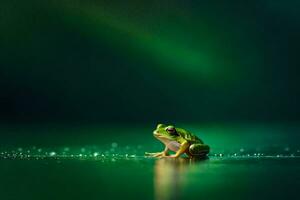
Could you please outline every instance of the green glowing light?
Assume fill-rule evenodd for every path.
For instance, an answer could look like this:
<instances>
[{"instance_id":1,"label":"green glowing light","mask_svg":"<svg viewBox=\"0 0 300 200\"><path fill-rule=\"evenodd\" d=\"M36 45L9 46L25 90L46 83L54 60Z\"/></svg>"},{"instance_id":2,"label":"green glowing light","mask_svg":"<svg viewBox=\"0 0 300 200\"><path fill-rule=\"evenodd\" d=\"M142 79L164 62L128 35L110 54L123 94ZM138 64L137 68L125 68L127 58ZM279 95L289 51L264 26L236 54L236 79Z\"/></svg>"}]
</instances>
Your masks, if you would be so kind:
<instances>
[{"instance_id":1,"label":"green glowing light","mask_svg":"<svg viewBox=\"0 0 300 200\"><path fill-rule=\"evenodd\" d=\"M66 20L79 28L84 33L100 39L107 38L111 44L122 49L127 48L126 52L132 56L142 52L147 55L148 59L153 60L158 63L158 66L163 67L166 71L189 76L198 79L210 81L216 81L222 78L228 78L233 71L227 66L232 63L231 58L226 58L227 54L225 49L219 50L216 37L209 28L202 23L201 31L194 29L195 33L190 34L192 38L182 36L185 31L180 31L178 27L169 26L164 29L170 29L169 33L161 33L159 29L145 28L138 20L130 19L119 14L115 14L113 10L108 11L98 6L89 7L85 5L81 5L81 10L75 10L67 6L63 12L67 12L69 15L64 15ZM224 65L227 68L224 70Z\"/></svg>"}]
</instances>

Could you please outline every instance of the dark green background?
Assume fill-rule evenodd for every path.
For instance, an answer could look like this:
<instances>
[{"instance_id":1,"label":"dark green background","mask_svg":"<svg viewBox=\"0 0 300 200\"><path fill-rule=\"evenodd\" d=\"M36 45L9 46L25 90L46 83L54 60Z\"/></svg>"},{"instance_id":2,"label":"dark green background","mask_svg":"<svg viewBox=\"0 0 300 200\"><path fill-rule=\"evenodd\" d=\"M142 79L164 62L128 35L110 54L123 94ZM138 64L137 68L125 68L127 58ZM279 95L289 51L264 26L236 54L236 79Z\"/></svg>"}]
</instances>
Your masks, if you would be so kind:
<instances>
[{"instance_id":1,"label":"dark green background","mask_svg":"<svg viewBox=\"0 0 300 200\"><path fill-rule=\"evenodd\" d=\"M0 117L2 122L59 122L106 123L110 122L131 123L147 122L152 124L158 121L178 122L245 121L298 121L300 108L298 104L300 99L299 86L299 70L300 18L298 1L269 0L237 1L181 1L177 0L153 1L101 1L91 0L29 1L1 0L0 7Z\"/></svg>"},{"instance_id":2,"label":"dark green background","mask_svg":"<svg viewBox=\"0 0 300 200\"><path fill-rule=\"evenodd\" d=\"M190 199L297 199L300 182L300 126L299 52L300 38L300 0L254 0L250 1L232 0L225 1L169 0L154 0L150 1L132 0L106 1L85 0L0 0L0 199L10 200L61 199L155 199L159 200ZM209 159L199 161L191 159L160 159L144 157L144 152L155 152L163 150L163 145L152 137L152 132L158 122L179 126L197 135L211 148Z\"/></svg>"}]
</instances>

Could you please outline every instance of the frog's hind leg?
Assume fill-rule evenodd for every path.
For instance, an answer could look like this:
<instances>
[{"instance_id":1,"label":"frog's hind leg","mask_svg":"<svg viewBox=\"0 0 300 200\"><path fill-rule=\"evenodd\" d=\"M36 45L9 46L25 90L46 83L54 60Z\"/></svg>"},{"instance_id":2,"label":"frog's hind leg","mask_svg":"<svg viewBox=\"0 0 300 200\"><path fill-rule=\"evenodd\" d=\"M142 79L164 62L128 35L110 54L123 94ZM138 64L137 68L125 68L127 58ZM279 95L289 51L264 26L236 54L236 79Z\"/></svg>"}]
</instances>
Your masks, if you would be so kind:
<instances>
[{"instance_id":1,"label":"frog's hind leg","mask_svg":"<svg viewBox=\"0 0 300 200\"><path fill-rule=\"evenodd\" d=\"M210 149L208 145L204 144L192 144L189 148L189 155L188 153L189 157L191 155L193 157L204 157L208 154Z\"/></svg>"}]
</instances>

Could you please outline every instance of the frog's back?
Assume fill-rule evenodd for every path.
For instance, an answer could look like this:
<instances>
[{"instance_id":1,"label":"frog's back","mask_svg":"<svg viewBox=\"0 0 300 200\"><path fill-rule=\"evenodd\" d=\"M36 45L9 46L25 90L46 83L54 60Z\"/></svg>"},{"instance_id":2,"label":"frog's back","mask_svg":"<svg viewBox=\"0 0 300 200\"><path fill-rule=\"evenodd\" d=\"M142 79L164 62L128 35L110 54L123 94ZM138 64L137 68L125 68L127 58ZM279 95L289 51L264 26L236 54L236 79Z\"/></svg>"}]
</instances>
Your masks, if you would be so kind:
<instances>
[{"instance_id":1,"label":"frog's back","mask_svg":"<svg viewBox=\"0 0 300 200\"><path fill-rule=\"evenodd\" d=\"M190 143L192 144L197 143L203 144L203 141L195 135L181 128L176 128L176 129L182 137Z\"/></svg>"}]
</instances>

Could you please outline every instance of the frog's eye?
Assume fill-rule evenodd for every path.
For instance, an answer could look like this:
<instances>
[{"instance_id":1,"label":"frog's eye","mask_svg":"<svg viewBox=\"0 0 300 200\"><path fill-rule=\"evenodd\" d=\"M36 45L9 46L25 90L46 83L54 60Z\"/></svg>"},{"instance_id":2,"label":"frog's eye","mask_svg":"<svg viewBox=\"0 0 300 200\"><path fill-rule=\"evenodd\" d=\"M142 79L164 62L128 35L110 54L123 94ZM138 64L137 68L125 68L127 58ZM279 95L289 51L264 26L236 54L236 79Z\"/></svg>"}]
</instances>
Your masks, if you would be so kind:
<instances>
[{"instance_id":1,"label":"frog's eye","mask_svg":"<svg viewBox=\"0 0 300 200\"><path fill-rule=\"evenodd\" d=\"M168 126L166 129L166 131L172 135L178 135L176 131L175 127L171 126Z\"/></svg>"}]
</instances>

